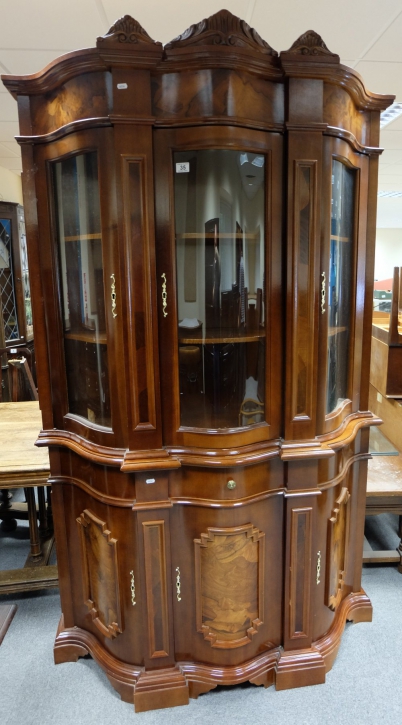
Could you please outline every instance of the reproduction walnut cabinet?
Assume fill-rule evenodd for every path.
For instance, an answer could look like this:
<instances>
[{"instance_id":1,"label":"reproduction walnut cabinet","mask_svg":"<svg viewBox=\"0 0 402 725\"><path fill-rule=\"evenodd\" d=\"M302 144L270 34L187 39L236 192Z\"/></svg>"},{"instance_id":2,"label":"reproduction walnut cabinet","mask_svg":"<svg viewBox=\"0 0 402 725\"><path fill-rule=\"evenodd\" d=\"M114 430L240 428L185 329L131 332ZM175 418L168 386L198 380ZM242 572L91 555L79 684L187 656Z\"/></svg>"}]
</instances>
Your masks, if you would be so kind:
<instances>
[{"instance_id":1,"label":"reproduction walnut cabinet","mask_svg":"<svg viewBox=\"0 0 402 725\"><path fill-rule=\"evenodd\" d=\"M70 53L32 77L3 77L8 90L18 99L24 171L24 191L33 293L40 398L44 424L38 443L49 446L63 616L54 646L56 663L91 653L125 701L133 702L137 711L183 704L220 684L253 683L282 689L323 682L333 662L346 620L370 621L372 605L360 585L369 425L380 423L367 409L380 112L394 99L367 92L357 73L343 66L315 32L309 31L279 55L243 21L224 10L192 27L163 48L128 15L117 22L93 49Z\"/></svg>"}]
</instances>

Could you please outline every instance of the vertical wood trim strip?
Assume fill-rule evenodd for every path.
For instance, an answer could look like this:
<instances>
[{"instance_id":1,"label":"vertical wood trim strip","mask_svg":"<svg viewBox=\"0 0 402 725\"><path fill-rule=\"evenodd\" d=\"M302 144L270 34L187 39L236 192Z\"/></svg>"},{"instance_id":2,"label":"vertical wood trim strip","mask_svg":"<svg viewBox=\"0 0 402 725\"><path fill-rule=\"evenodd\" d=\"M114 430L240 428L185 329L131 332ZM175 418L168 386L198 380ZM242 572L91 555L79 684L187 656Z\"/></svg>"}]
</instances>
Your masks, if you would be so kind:
<instances>
[{"instance_id":1,"label":"vertical wood trim strip","mask_svg":"<svg viewBox=\"0 0 402 725\"><path fill-rule=\"evenodd\" d=\"M149 647L149 656L153 658L169 656L168 606L167 593L167 582L164 520L143 522L144 552L147 607ZM160 632L156 631L159 618ZM157 548L155 548L155 538L157 542Z\"/></svg>"},{"instance_id":2,"label":"vertical wood trim strip","mask_svg":"<svg viewBox=\"0 0 402 725\"><path fill-rule=\"evenodd\" d=\"M156 429L155 378L153 355L152 318L151 309L151 275L148 230L148 213L146 199L146 173L145 158L141 156L122 156L123 201L126 252L129 274L129 332L130 352L135 384L132 391L133 419L134 431Z\"/></svg>"},{"instance_id":3,"label":"vertical wood trim strip","mask_svg":"<svg viewBox=\"0 0 402 725\"><path fill-rule=\"evenodd\" d=\"M290 601L289 640L309 637L311 573L312 529L312 507L291 510L291 539L290 562ZM300 537L299 526L304 526L304 535Z\"/></svg>"},{"instance_id":4,"label":"vertical wood trim strip","mask_svg":"<svg viewBox=\"0 0 402 725\"><path fill-rule=\"evenodd\" d=\"M315 271L316 248L315 241L317 213L317 160L294 160L294 197L293 218L293 289L295 290L294 303L293 355L292 396L292 417L293 421L302 420L313 420L313 380L314 358L314 341ZM307 330L301 330L298 321L300 309L300 275L299 271L300 263L300 236L301 232L300 217L300 203L302 195L302 169L309 169L309 205L310 209L309 218L308 247L308 281L307 304ZM299 388L297 358L298 342L301 337L305 338L307 347L306 354L307 363L306 368L306 387L304 396L304 411L298 411L298 394Z\"/></svg>"}]
</instances>

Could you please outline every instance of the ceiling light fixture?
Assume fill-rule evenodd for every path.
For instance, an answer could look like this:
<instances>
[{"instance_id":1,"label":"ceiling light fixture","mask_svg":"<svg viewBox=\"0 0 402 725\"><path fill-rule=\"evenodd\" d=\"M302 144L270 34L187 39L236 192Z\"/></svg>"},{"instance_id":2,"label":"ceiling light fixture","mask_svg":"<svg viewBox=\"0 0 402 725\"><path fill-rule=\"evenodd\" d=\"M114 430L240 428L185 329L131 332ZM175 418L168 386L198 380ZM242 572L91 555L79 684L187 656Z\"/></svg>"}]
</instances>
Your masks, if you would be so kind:
<instances>
[{"instance_id":1,"label":"ceiling light fixture","mask_svg":"<svg viewBox=\"0 0 402 725\"><path fill-rule=\"evenodd\" d=\"M381 113L380 118L380 128L384 127L393 121L402 114L402 102L394 102L390 107Z\"/></svg>"},{"instance_id":2,"label":"ceiling light fixture","mask_svg":"<svg viewBox=\"0 0 402 725\"><path fill-rule=\"evenodd\" d=\"M392 191L380 190L378 193L378 197L385 198L389 198L402 197L402 191Z\"/></svg>"}]
</instances>

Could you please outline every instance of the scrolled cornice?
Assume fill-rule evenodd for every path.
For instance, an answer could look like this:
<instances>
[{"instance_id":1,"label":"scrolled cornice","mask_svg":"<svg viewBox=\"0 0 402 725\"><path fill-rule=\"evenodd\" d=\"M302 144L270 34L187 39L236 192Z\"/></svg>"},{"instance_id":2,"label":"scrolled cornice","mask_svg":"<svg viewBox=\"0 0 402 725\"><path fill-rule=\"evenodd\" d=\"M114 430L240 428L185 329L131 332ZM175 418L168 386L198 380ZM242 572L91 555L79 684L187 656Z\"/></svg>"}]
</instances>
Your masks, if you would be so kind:
<instances>
[{"instance_id":1,"label":"scrolled cornice","mask_svg":"<svg viewBox=\"0 0 402 725\"><path fill-rule=\"evenodd\" d=\"M329 50L325 43L319 34L312 30L309 30L301 35L285 53L287 54L309 56L319 56L332 57L339 63L339 56Z\"/></svg>"},{"instance_id":2,"label":"scrolled cornice","mask_svg":"<svg viewBox=\"0 0 402 725\"><path fill-rule=\"evenodd\" d=\"M104 36L99 37L97 40L97 47L103 47L112 43L132 45L143 43L155 46L160 46L162 44L152 39L140 24L140 23L129 15L125 15L125 16L115 21L115 22Z\"/></svg>"},{"instance_id":3,"label":"scrolled cornice","mask_svg":"<svg viewBox=\"0 0 402 725\"><path fill-rule=\"evenodd\" d=\"M277 52L265 41L262 39L255 29L250 27L246 22L226 10L222 10L217 13L202 21L197 24L192 25L180 35L165 46L165 50L181 48L186 48L190 46L220 46L239 47L258 52L272 56L278 56Z\"/></svg>"}]
</instances>

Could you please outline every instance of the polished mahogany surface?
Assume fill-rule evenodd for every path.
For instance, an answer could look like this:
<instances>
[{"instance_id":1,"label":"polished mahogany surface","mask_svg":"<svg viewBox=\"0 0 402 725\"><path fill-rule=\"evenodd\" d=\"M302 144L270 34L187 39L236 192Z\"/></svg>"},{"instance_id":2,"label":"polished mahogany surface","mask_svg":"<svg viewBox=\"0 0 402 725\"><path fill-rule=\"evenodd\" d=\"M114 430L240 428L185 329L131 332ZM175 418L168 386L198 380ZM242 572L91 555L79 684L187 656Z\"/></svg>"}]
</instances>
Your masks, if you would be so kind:
<instances>
[{"instance_id":1,"label":"polished mahogany surface","mask_svg":"<svg viewBox=\"0 0 402 725\"><path fill-rule=\"evenodd\" d=\"M190 28L163 48L129 15L117 21L92 49L70 53L33 76L2 78L19 105L24 184L41 404L45 426L38 443L49 447L63 614L55 642L55 662L72 661L90 652L125 701L134 702L136 711L181 705L220 684L251 683L283 689L323 682L335 656L346 620L370 621L372 605L360 587L369 427L381 421L368 410L372 291L380 113L394 98L368 93L358 73L342 65L316 32L308 31L280 55L244 21L223 10Z\"/></svg>"}]
</instances>

